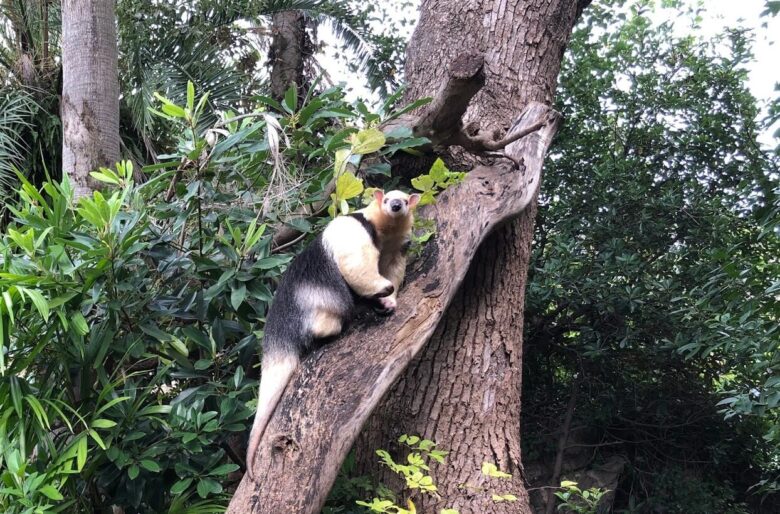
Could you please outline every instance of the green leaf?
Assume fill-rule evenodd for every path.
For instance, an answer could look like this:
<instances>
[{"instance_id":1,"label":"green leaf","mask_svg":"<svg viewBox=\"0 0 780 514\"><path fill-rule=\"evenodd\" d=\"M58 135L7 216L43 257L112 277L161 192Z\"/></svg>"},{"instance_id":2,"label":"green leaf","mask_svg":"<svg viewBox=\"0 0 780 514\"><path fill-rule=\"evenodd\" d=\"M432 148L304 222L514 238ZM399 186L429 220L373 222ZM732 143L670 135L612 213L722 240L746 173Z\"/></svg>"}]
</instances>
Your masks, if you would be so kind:
<instances>
[{"instance_id":1,"label":"green leaf","mask_svg":"<svg viewBox=\"0 0 780 514\"><path fill-rule=\"evenodd\" d=\"M284 97L283 101L283 105L286 111L292 114L296 111L298 98L296 85L292 84L287 90Z\"/></svg>"},{"instance_id":2,"label":"green leaf","mask_svg":"<svg viewBox=\"0 0 780 514\"><path fill-rule=\"evenodd\" d=\"M378 151L384 145L386 140L384 133L375 128L363 129L357 133L352 135L350 139L352 146L352 153L358 155L362 155Z\"/></svg>"},{"instance_id":3,"label":"green leaf","mask_svg":"<svg viewBox=\"0 0 780 514\"><path fill-rule=\"evenodd\" d=\"M50 313L49 305L48 303L40 291L36 289L31 289L20 287L17 289L22 292L28 296L34 305L45 321L48 321Z\"/></svg>"},{"instance_id":4,"label":"green leaf","mask_svg":"<svg viewBox=\"0 0 780 514\"><path fill-rule=\"evenodd\" d=\"M396 151L419 147L430 143L430 139L422 137L420 138L414 138L406 139L390 145L385 149L383 150L382 155L393 155Z\"/></svg>"},{"instance_id":5,"label":"green leaf","mask_svg":"<svg viewBox=\"0 0 780 514\"><path fill-rule=\"evenodd\" d=\"M182 341L178 337L172 336L169 342L170 346L177 352L185 357L189 356L189 349L186 344Z\"/></svg>"},{"instance_id":6,"label":"green leaf","mask_svg":"<svg viewBox=\"0 0 780 514\"><path fill-rule=\"evenodd\" d=\"M202 498L206 498L210 494L217 494L222 492L222 486L217 482L213 480L209 479L203 479L198 482L197 489L198 495Z\"/></svg>"},{"instance_id":7,"label":"green leaf","mask_svg":"<svg viewBox=\"0 0 780 514\"><path fill-rule=\"evenodd\" d=\"M448 177L449 170L446 166L444 162L441 158L437 158L431 167L429 174L432 179L437 183L441 183L445 181Z\"/></svg>"},{"instance_id":8,"label":"green leaf","mask_svg":"<svg viewBox=\"0 0 780 514\"><path fill-rule=\"evenodd\" d=\"M100 182L107 183L114 185L119 185L120 183L118 177L109 175L109 174L98 172L90 172L90 176L94 179Z\"/></svg>"},{"instance_id":9,"label":"green leaf","mask_svg":"<svg viewBox=\"0 0 780 514\"><path fill-rule=\"evenodd\" d=\"M232 463L228 463L217 467L209 472L208 474L212 476L226 475L227 474L235 471L239 469L239 465Z\"/></svg>"},{"instance_id":10,"label":"green leaf","mask_svg":"<svg viewBox=\"0 0 780 514\"><path fill-rule=\"evenodd\" d=\"M118 424L111 420L106 419L102 418L99 418L94 420L90 425L94 428L100 428L104 429L108 428L112 428Z\"/></svg>"},{"instance_id":11,"label":"green leaf","mask_svg":"<svg viewBox=\"0 0 780 514\"><path fill-rule=\"evenodd\" d=\"M411 182L412 186L419 191L426 192L432 190L434 186L434 179L428 175L422 175L412 179Z\"/></svg>"},{"instance_id":12,"label":"green leaf","mask_svg":"<svg viewBox=\"0 0 780 514\"><path fill-rule=\"evenodd\" d=\"M195 90L193 82L188 80L187 85L187 108L192 112L194 108Z\"/></svg>"},{"instance_id":13,"label":"green leaf","mask_svg":"<svg viewBox=\"0 0 780 514\"><path fill-rule=\"evenodd\" d=\"M358 196L362 193L364 188L362 180L358 179L355 175L350 172L346 172L339 176L336 182L336 195L339 200L347 200Z\"/></svg>"},{"instance_id":14,"label":"green leaf","mask_svg":"<svg viewBox=\"0 0 780 514\"><path fill-rule=\"evenodd\" d=\"M103 451L107 449L107 447L104 442L100 436L95 430L91 429L87 431L89 435Z\"/></svg>"},{"instance_id":15,"label":"green leaf","mask_svg":"<svg viewBox=\"0 0 780 514\"><path fill-rule=\"evenodd\" d=\"M121 396L123 397L118 397L111 400L99 409L95 414L99 415L115 405L121 402L129 400L131 398L128 396Z\"/></svg>"},{"instance_id":16,"label":"green leaf","mask_svg":"<svg viewBox=\"0 0 780 514\"><path fill-rule=\"evenodd\" d=\"M187 478L181 480L177 482L172 486L170 490L172 494L177 495L182 493L188 489L191 484L193 480L192 478Z\"/></svg>"},{"instance_id":17,"label":"green leaf","mask_svg":"<svg viewBox=\"0 0 780 514\"><path fill-rule=\"evenodd\" d=\"M177 118L186 118L186 113L184 109L176 105L172 104L164 104L161 108L162 112L170 116Z\"/></svg>"},{"instance_id":18,"label":"green leaf","mask_svg":"<svg viewBox=\"0 0 780 514\"><path fill-rule=\"evenodd\" d=\"M128 472L128 477L132 480L133 480L139 476L140 470L138 466L134 464L129 467Z\"/></svg>"},{"instance_id":19,"label":"green leaf","mask_svg":"<svg viewBox=\"0 0 780 514\"><path fill-rule=\"evenodd\" d=\"M232 306L234 310L237 310L244 301L246 297L247 293L247 288L244 283L240 283L238 287L232 289L231 294L230 301Z\"/></svg>"},{"instance_id":20,"label":"green leaf","mask_svg":"<svg viewBox=\"0 0 780 514\"><path fill-rule=\"evenodd\" d=\"M157 473L161 471L161 467L155 462L151 460L145 459L140 461L140 465L145 469L151 472Z\"/></svg>"},{"instance_id":21,"label":"green leaf","mask_svg":"<svg viewBox=\"0 0 780 514\"><path fill-rule=\"evenodd\" d=\"M347 161L352 153L347 149L340 149L335 152L334 172L334 176L337 177L341 176L345 172Z\"/></svg>"},{"instance_id":22,"label":"green leaf","mask_svg":"<svg viewBox=\"0 0 780 514\"><path fill-rule=\"evenodd\" d=\"M494 463L483 462L481 470L483 474L491 477L498 478L511 478L512 475L498 470L498 467Z\"/></svg>"},{"instance_id":23,"label":"green leaf","mask_svg":"<svg viewBox=\"0 0 780 514\"><path fill-rule=\"evenodd\" d=\"M78 335L82 336L86 335L89 331L89 327L86 320L82 314L78 311L72 313L70 320L71 325L74 329Z\"/></svg>"},{"instance_id":24,"label":"green leaf","mask_svg":"<svg viewBox=\"0 0 780 514\"><path fill-rule=\"evenodd\" d=\"M88 442L86 437L82 437L78 440L77 447L77 471L81 472L86 462L88 450Z\"/></svg>"},{"instance_id":25,"label":"green leaf","mask_svg":"<svg viewBox=\"0 0 780 514\"><path fill-rule=\"evenodd\" d=\"M60 501L64 499L63 495L54 487L51 485L45 485L39 489L40 492L50 499L56 501Z\"/></svg>"},{"instance_id":26,"label":"green leaf","mask_svg":"<svg viewBox=\"0 0 780 514\"><path fill-rule=\"evenodd\" d=\"M152 405L147 407L146 407L138 412L138 416L146 416L156 414L169 414L173 408L169 405Z\"/></svg>"}]
</instances>

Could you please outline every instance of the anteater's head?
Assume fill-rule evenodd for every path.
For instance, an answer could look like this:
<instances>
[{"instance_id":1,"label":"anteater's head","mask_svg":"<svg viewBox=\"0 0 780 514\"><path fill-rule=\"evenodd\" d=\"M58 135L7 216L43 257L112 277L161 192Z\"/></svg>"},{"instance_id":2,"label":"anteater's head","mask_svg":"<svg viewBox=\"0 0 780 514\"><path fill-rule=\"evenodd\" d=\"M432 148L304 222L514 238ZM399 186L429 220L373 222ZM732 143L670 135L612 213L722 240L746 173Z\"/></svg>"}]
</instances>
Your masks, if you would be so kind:
<instances>
[{"instance_id":1,"label":"anteater's head","mask_svg":"<svg viewBox=\"0 0 780 514\"><path fill-rule=\"evenodd\" d=\"M374 199L382 214L390 218L403 218L408 217L420 199L420 195L416 194L409 195L399 190L394 190L386 193L381 190L374 191Z\"/></svg>"}]
</instances>

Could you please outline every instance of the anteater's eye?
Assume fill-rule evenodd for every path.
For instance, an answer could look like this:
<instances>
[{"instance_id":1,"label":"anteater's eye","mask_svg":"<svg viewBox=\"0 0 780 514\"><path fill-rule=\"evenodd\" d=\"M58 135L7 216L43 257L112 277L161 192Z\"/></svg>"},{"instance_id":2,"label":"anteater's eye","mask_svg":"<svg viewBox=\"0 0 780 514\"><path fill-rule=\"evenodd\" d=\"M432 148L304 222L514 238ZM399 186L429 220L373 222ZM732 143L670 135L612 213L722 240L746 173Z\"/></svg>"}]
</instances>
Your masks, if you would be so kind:
<instances>
[{"instance_id":1,"label":"anteater's eye","mask_svg":"<svg viewBox=\"0 0 780 514\"><path fill-rule=\"evenodd\" d=\"M404 200L405 205L408 205L408 200Z\"/></svg>"},{"instance_id":2,"label":"anteater's eye","mask_svg":"<svg viewBox=\"0 0 780 514\"><path fill-rule=\"evenodd\" d=\"M384 199L383 203L385 203L385 205L388 201L388 199Z\"/></svg>"}]
</instances>

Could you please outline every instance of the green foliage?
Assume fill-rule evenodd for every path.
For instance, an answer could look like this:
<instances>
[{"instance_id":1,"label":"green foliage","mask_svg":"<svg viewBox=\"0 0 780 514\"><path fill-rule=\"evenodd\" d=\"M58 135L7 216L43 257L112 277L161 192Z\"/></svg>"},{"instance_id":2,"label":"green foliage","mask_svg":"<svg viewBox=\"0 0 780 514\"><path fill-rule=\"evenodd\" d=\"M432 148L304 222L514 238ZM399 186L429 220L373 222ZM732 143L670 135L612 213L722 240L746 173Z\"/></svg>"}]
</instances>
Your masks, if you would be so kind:
<instances>
[{"instance_id":1,"label":"green foliage","mask_svg":"<svg viewBox=\"0 0 780 514\"><path fill-rule=\"evenodd\" d=\"M528 288L523 412L525 459L545 461L555 449L555 440L540 435L557 431L574 383L578 384L575 420L577 443L593 446L597 462L617 453L629 458L627 480L621 484L615 509L640 504L652 495L661 471L682 464L691 476L708 476L737 504L747 499L759 504L759 493L772 491L778 475L780 373L777 281L780 244L776 228L780 219L778 159L757 144L759 109L745 86L746 66L751 61L749 33L733 29L711 41L675 37L669 25L654 26L639 7L617 25L610 7L593 4L587 11L583 26L574 32L569 57L564 61L558 107L567 119L546 166Z\"/></svg>"},{"instance_id":2,"label":"green foliage","mask_svg":"<svg viewBox=\"0 0 780 514\"><path fill-rule=\"evenodd\" d=\"M324 513L333 514L345 511L343 506L351 499L373 492L373 497L370 501L356 500L356 504L365 508L368 512L402 514L413 514L417 512L413 498L408 498L406 507L399 505L398 496L431 495L437 499L437 504L447 503L447 498L442 498L434 481L431 466L444 463L449 452L437 449L437 444L433 441L414 435L403 434L398 439L403 457L399 459L393 457L389 451L382 449L375 450L380 459L380 463L403 480L405 486L403 491L398 493L383 485L373 486L371 480L367 477L350 478L354 465L354 458L350 456L341 471ZM481 485L463 484L458 486L473 495L484 495L496 503L519 501L517 496L502 489L499 483L513 476L500 470L494 463L484 462L480 472L488 478ZM458 514L458 510L450 508L441 508L438 514Z\"/></svg>"},{"instance_id":3,"label":"green foliage","mask_svg":"<svg viewBox=\"0 0 780 514\"><path fill-rule=\"evenodd\" d=\"M0 309L3 356L0 366L0 442L8 469L3 478L9 488L0 492L4 512L19 512L54 501L57 506L80 510L107 502L138 510L160 510L174 495L196 490L200 497L218 497L223 487L216 481L239 466L225 462L224 442L230 434L244 429L252 411L245 406L253 386L235 366L241 346L235 340L242 333L248 345L254 338L247 321L242 325L208 309L226 302L227 291L203 301L211 279L205 265L196 265L190 252L170 246L164 219L149 202L146 190L132 185L132 165L120 164L116 171L102 170L93 176L118 188L109 194L99 192L74 204L70 182L46 183L41 193L25 179L20 195L22 203L11 209L15 220L0 243L0 287L4 300ZM98 497L80 494L85 487L102 491ZM197 479L189 489L176 480ZM216 250L203 259L225 254Z\"/></svg>"},{"instance_id":4,"label":"green foliage","mask_svg":"<svg viewBox=\"0 0 780 514\"><path fill-rule=\"evenodd\" d=\"M441 158L437 158L430 169L429 173L412 179L412 186L421 193L421 197L419 205L424 205L434 203L436 195L450 186L460 183L465 177L467 173L461 172L453 172L448 169Z\"/></svg>"},{"instance_id":5,"label":"green foliage","mask_svg":"<svg viewBox=\"0 0 780 514\"><path fill-rule=\"evenodd\" d=\"M209 95L198 96L191 82L181 105L160 94L153 113L175 126L180 135L174 151L144 169L150 180L137 186L131 162L92 172L91 176L105 188L75 202L70 181L46 182L40 190L20 174L19 203L8 207L13 220L0 237L0 474L0 510L11 514L29 509L87 511L119 506L127 512L222 512L243 457L232 450L235 438L247 431L255 408L257 348L275 281L292 257L271 249L273 229L304 204L322 200L324 185L332 178L337 151L357 148L354 155L382 163L387 146L405 139L398 135L376 144L377 137L348 139L359 130L351 125L396 114L390 109L378 116L361 104L349 105L337 88L304 99L298 109L287 109L269 99L258 99L257 110L241 115L227 114L213 127L201 128ZM317 221L294 219L295 227L310 233ZM418 479L418 488L431 485ZM343 196L354 197L348 187Z\"/></svg>"},{"instance_id":6,"label":"green foliage","mask_svg":"<svg viewBox=\"0 0 780 514\"><path fill-rule=\"evenodd\" d=\"M584 490L579 488L577 482L567 481L562 481L560 485L561 491L556 491L554 495L562 501L557 507L557 510L564 512L571 512L579 514L596 514L598 511L598 505L601 499L608 491L603 489L594 487Z\"/></svg>"},{"instance_id":7,"label":"green foliage","mask_svg":"<svg viewBox=\"0 0 780 514\"><path fill-rule=\"evenodd\" d=\"M403 434L398 440L408 452L406 456L406 462L396 462L388 451L381 449L375 450L382 464L405 480L405 489L412 493L429 494L438 496L437 488L430 473L429 463L434 462L442 465L448 452L437 449L435 442L412 435ZM365 507L369 512L400 514L413 514L417 513L415 505L411 498L407 500L407 508L402 507L397 504L396 495L386 488L378 488L379 497L375 497L370 501L356 501L357 505ZM441 509L440 514L458 514L456 509Z\"/></svg>"}]
</instances>

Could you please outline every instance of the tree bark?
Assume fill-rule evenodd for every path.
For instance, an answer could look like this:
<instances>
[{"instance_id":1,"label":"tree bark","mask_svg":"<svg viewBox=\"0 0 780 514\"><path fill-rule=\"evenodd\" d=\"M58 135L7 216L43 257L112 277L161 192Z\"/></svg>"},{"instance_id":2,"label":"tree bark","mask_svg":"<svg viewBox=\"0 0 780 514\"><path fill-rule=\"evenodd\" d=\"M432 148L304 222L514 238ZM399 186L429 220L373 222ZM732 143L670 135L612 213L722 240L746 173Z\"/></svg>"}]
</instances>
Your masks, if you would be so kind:
<instances>
[{"instance_id":1,"label":"tree bark","mask_svg":"<svg viewBox=\"0 0 780 514\"><path fill-rule=\"evenodd\" d=\"M101 166L112 167L120 158L118 67L115 4L114 0L62 0L62 44L63 86L61 108L61 117L63 125L63 173L67 173L71 179L77 198L91 193L95 186L88 174Z\"/></svg>"},{"instance_id":2,"label":"tree bark","mask_svg":"<svg viewBox=\"0 0 780 514\"><path fill-rule=\"evenodd\" d=\"M424 436L451 450L444 465L437 466L432 474L445 503L430 495L414 500L422 512L434 512L444 506L458 509L462 513L531 512L523 479L520 451L520 409L524 296L536 206L534 201L518 218L500 228L481 245L463 284L427 346L402 375L399 382L368 422L356 446L360 470L387 483L400 486L396 477L379 463L373 451L378 448L392 449L399 435L406 433ZM508 126L530 101L552 104L562 57L576 18L589 1L565 0L463 1L423 0L420 20L409 46L407 59L408 99L432 95L431 85L439 84L450 62L465 49L485 53L485 86L477 93L463 119L467 131L487 140L499 140ZM506 480L491 479L481 473L482 462L492 462L513 477ZM462 150L451 153L451 160L468 166L474 159ZM520 501L495 503L491 494L514 493Z\"/></svg>"},{"instance_id":3,"label":"tree bark","mask_svg":"<svg viewBox=\"0 0 780 514\"><path fill-rule=\"evenodd\" d=\"M528 512L521 474L519 428L522 309L535 206L544 155L557 129L558 118L549 114L561 58L576 16L589 0L508 0L504 2L424 0L422 17L409 50L410 97L432 95L437 97L423 113L401 121L416 133L430 136L437 151L464 140L471 151L484 154L514 140L514 133L531 132L503 149L508 158L473 168L465 182L444 192L435 204L419 214L437 222L436 238L425 246L424 255L415 262L399 298L399 310L387 321L358 324L339 340L308 357L288 387L261 441L254 483L245 478L234 495L228 513L318 513L344 459L360 431L389 388L399 380L398 386L371 422L360 446L365 464L376 447L386 448L401 433L419 432L454 450L446 466L434 473L446 504L433 500L418 503L421 512L437 512L442 506L459 508L461 512ZM481 462L492 462L513 475L512 480L491 484L480 474ZM519 502L493 503L491 493L514 493ZM450 156L471 167L474 156L460 150ZM433 335L432 343L409 370L404 371ZM526 212L488 238L490 231ZM462 56L463 67L451 66ZM475 92L476 103L466 109Z\"/></svg>"},{"instance_id":4,"label":"tree bark","mask_svg":"<svg viewBox=\"0 0 780 514\"><path fill-rule=\"evenodd\" d=\"M513 144L508 151L523 158L525 165L521 170L509 164L473 169L463 184L445 191L434 205L426 207L419 215L437 221L437 237L426 245L423 256L417 260L401 293L397 312L386 321L366 316L336 342L309 355L288 387L267 428L260 446L254 483L246 476L238 488L228 509L228 513L289 513L316 514L320 511L343 460L368 417L388 390L430 337L456 293L481 242L494 227L519 213L536 197L543 157L559 124L554 116L551 122L537 132ZM550 108L537 103L529 106L515 128L521 130L548 114Z\"/></svg>"},{"instance_id":5,"label":"tree bark","mask_svg":"<svg viewBox=\"0 0 780 514\"><path fill-rule=\"evenodd\" d=\"M270 84L272 97L278 100L282 99L291 85L296 85L300 93L304 83L304 63L306 55L307 38L306 33L306 22L303 14L299 11L284 11L276 13L272 16L273 38L269 54L271 63Z\"/></svg>"}]
</instances>

